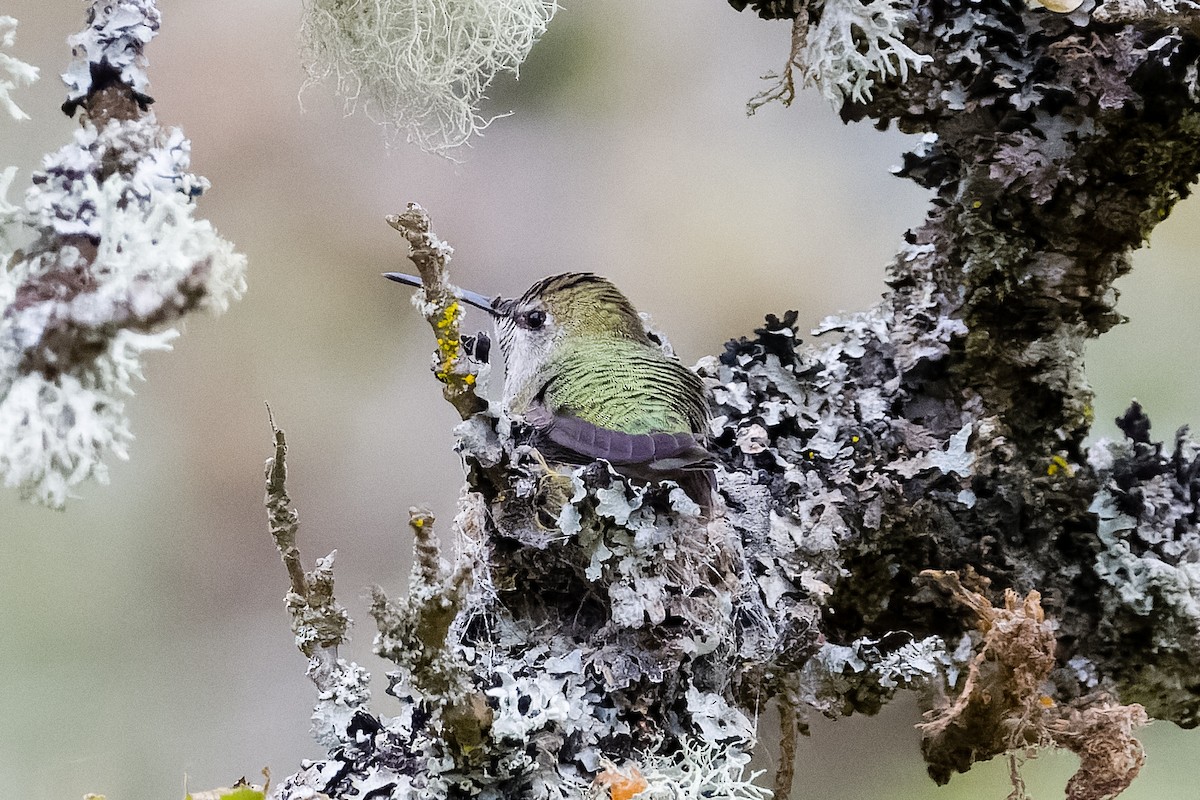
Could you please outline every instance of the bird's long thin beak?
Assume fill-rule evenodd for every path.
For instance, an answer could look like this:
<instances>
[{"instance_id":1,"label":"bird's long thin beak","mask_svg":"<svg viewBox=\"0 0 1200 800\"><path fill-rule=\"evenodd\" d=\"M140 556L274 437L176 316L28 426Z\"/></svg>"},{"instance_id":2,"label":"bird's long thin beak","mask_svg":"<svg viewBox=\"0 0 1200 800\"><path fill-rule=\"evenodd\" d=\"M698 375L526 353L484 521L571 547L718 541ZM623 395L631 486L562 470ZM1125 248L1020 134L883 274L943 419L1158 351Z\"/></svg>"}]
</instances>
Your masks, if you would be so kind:
<instances>
[{"instance_id":1,"label":"bird's long thin beak","mask_svg":"<svg viewBox=\"0 0 1200 800\"><path fill-rule=\"evenodd\" d=\"M455 295L464 302L488 312L493 315L497 313L492 300L480 294L464 289L458 288ZM420 288L423 286L422 280L417 276L402 273L391 272L382 274L388 279L399 283Z\"/></svg>"}]
</instances>

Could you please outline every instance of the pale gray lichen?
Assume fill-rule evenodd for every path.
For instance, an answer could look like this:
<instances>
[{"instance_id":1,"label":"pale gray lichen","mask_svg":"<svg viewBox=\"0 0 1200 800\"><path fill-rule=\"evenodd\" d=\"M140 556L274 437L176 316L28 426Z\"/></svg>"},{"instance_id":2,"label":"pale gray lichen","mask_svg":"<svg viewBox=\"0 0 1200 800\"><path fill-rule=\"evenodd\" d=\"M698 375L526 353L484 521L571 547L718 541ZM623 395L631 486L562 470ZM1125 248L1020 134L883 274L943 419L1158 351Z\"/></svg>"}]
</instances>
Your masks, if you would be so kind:
<instances>
[{"instance_id":1,"label":"pale gray lichen","mask_svg":"<svg viewBox=\"0 0 1200 800\"><path fill-rule=\"evenodd\" d=\"M306 593L289 592L285 601L292 617L291 624L297 648L308 655L320 648L335 647L344 640L351 623L348 613L334 597L333 588L334 581L333 568L337 553L335 549L325 557L316 560L313 570L305 575L308 587Z\"/></svg>"},{"instance_id":2,"label":"pale gray lichen","mask_svg":"<svg viewBox=\"0 0 1200 800\"><path fill-rule=\"evenodd\" d=\"M62 77L68 88L68 104L81 103L95 87L93 83L98 73L110 72L138 96L146 99L150 81L146 73L147 62L143 50L159 30L161 17L154 0L92 0L88 10L88 27L67 39L72 48L73 59Z\"/></svg>"},{"instance_id":3,"label":"pale gray lichen","mask_svg":"<svg viewBox=\"0 0 1200 800\"><path fill-rule=\"evenodd\" d=\"M905 478L910 479L927 470L935 470L948 475L952 473L968 479L971 474L971 467L975 460L975 455L967 449L967 445L972 433L972 425L968 423L952 436L944 448L932 448L916 457L893 462L889 467Z\"/></svg>"},{"instance_id":4,"label":"pale gray lichen","mask_svg":"<svg viewBox=\"0 0 1200 800\"><path fill-rule=\"evenodd\" d=\"M687 688L684 694L688 710L704 741L724 744L733 743L745 748L751 748L756 740L756 726L744 712L732 705L717 693L700 691L694 685Z\"/></svg>"},{"instance_id":5,"label":"pale gray lichen","mask_svg":"<svg viewBox=\"0 0 1200 800\"><path fill-rule=\"evenodd\" d=\"M313 736L318 743L331 751L355 742L351 732L354 715L368 707L371 696L369 687L370 675L363 667L343 659L337 659L332 673L326 681L326 687L319 691L311 718Z\"/></svg>"},{"instance_id":6,"label":"pale gray lichen","mask_svg":"<svg viewBox=\"0 0 1200 800\"><path fill-rule=\"evenodd\" d=\"M310 82L319 82L332 74L349 110L362 103L368 114L422 149L443 154L467 142L491 123L478 108L490 83L505 70L515 74L557 10L555 0L382 0L370 3L347 3L340 0L307 0L301 30Z\"/></svg>"},{"instance_id":7,"label":"pale gray lichen","mask_svg":"<svg viewBox=\"0 0 1200 800\"><path fill-rule=\"evenodd\" d=\"M42 373L20 374L8 352L0 348L0 456L0 472L7 487L19 489L24 496L49 507L62 508L73 487L88 479L107 482L108 472L102 457L108 452L124 461L133 438L124 409L125 399L133 393L132 380L142 378L142 356L147 352L169 349L178 332L172 329L151 335L122 330L112 337L105 352L95 357L89 367L48 381Z\"/></svg>"},{"instance_id":8,"label":"pale gray lichen","mask_svg":"<svg viewBox=\"0 0 1200 800\"><path fill-rule=\"evenodd\" d=\"M87 29L70 38L75 58L64 79L69 86L67 109L96 101L85 118L69 144L46 156L20 206L3 198L15 175L7 169L0 178L0 302L6 310L0 323L0 470L6 485L19 488L23 496L53 507L62 507L73 488L86 479L106 479L105 455L125 457L132 435L122 409L134 378L141 378L141 354L168 347L176 332L166 326L194 309L220 313L244 291L245 259L204 220L194 219L195 200L209 184L189 171L190 145L178 129L161 129L152 114L138 109L148 102L143 48L159 27L159 13L151 0L111 0L90 5ZM122 104L120 92L129 92L137 103Z\"/></svg>"},{"instance_id":9,"label":"pale gray lichen","mask_svg":"<svg viewBox=\"0 0 1200 800\"><path fill-rule=\"evenodd\" d=\"M562 726L570 720L573 708L578 709L583 695L582 687L570 685L569 675L531 672L519 678L510 673L497 673L500 685L486 691L487 696L493 698L495 714L490 732L493 737L519 742L527 741L532 734L553 726ZM570 700L576 700L573 706Z\"/></svg>"},{"instance_id":10,"label":"pale gray lichen","mask_svg":"<svg viewBox=\"0 0 1200 800\"><path fill-rule=\"evenodd\" d=\"M543 800L581 800L610 760L643 765L652 797L700 798L723 786L731 797L764 797L744 770L755 727L737 695L736 676L726 668L722 653L734 645L733 584L723 577L731 562L728 525L702 520L698 506L675 485L648 486L631 482L600 463L558 475L570 487L562 502L575 511L568 530L542 530L531 518L520 517L531 531L504 530L522 550L511 563L489 562L483 556L491 548L509 546L499 539L495 519L507 519L503 506L542 497L521 470L514 470L514 485L530 484L527 495L486 502L478 492L467 492L456 520L460 565L475 565L469 588L447 591L445 581L454 570L436 557L427 527L420 525L410 598L394 604L377 592L373 612L380 629L375 650L397 666L389 674L389 694L400 703L396 716L376 717L364 709L339 719L344 726L329 760L338 770L313 765L283 781L276 797L299 797L302 787L336 796L360 796L367 786L386 787L393 798L469 795L498 800L518 796ZM570 581L574 587L558 617L559 635L530 647L530 620L519 607L545 582ZM528 457L509 435L487 437L478 425L464 425L461 446L467 458L487 454L501 441L505 459ZM449 613L455 620L439 645L426 639L422 619ZM662 624L669 618L683 620L673 641L664 641ZM608 611L600 620L579 604L601 603ZM670 687L679 682L678 704Z\"/></svg>"},{"instance_id":11,"label":"pale gray lichen","mask_svg":"<svg viewBox=\"0 0 1200 800\"><path fill-rule=\"evenodd\" d=\"M106 480L105 455L126 458L132 437L123 406L135 379L142 377L142 354L167 348L178 333L165 326L195 308L220 313L244 291L245 260L204 221L193 218L195 200L207 187L207 181L189 173L189 143L178 129L160 129L152 114L135 110L148 101L143 48L159 27L159 13L151 0L114 0L91 3L86 30L70 38L75 58L66 76L69 108L86 104L101 88L113 95L93 109L102 125L85 118L69 144L46 156L20 204L6 199L16 172L9 168L0 175L0 335L0 473L6 486L18 488L26 499L61 508L75 486L88 479ZM131 93L138 103L122 106L115 86Z\"/></svg>"},{"instance_id":12,"label":"pale gray lichen","mask_svg":"<svg viewBox=\"0 0 1200 800\"><path fill-rule=\"evenodd\" d=\"M38 77L39 72L37 68L0 51L0 106L13 120L24 120L30 117L12 100L12 92L33 83ZM15 32L18 22L14 17L0 15L0 48L12 48L15 42ZM0 203L4 192L0 189Z\"/></svg>"},{"instance_id":13,"label":"pale gray lichen","mask_svg":"<svg viewBox=\"0 0 1200 800\"><path fill-rule=\"evenodd\" d=\"M652 754L644 759L639 771L648 785L637 798L647 800L703 800L707 798L721 798L725 800L766 800L774 796L770 790L755 783L763 771L747 773L751 755L699 738L685 738L676 752L669 754Z\"/></svg>"},{"instance_id":14,"label":"pale gray lichen","mask_svg":"<svg viewBox=\"0 0 1200 800\"><path fill-rule=\"evenodd\" d=\"M845 102L865 103L870 101L875 83L892 76L906 82L910 70L917 71L931 60L930 56L915 52L905 41L905 30L915 23L911 3L904 0L823 0L819 5L820 21L808 31L807 45L802 58L804 80L817 86L828 100L838 108Z\"/></svg>"},{"instance_id":15,"label":"pale gray lichen","mask_svg":"<svg viewBox=\"0 0 1200 800\"><path fill-rule=\"evenodd\" d=\"M925 689L941 676L953 687L958 673L966 659L962 647L950 652L940 637L933 636L917 640L911 638L898 647L877 639L861 638L845 646L826 642L805 664L798 677L795 693L806 707L833 718L846 713L843 697L864 692L878 697L881 703L899 689ZM970 655L969 639L965 655Z\"/></svg>"},{"instance_id":16,"label":"pale gray lichen","mask_svg":"<svg viewBox=\"0 0 1200 800\"><path fill-rule=\"evenodd\" d=\"M1200 652L1200 527L1197 523L1194 500L1180 489L1180 472L1164 462L1158 475L1144 467L1135 487L1120 487L1125 481L1112 477L1119 464L1111 454L1096 461L1112 465L1101 476L1103 483L1089 509L1098 519L1098 538L1103 548L1096 554L1096 575L1109 587L1110 597L1124 611L1140 617L1156 616L1151 640L1155 648ZM1181 436L1173 458L1187 469L1200 461L1200 447ZM1092 448L1123 453L1127 462L1138 456L1127 447L1115 446L1104 440Z\"/></svg>"},{"instance_id":17,"label":"pale gray lichen","mask_svg":"<svg viewBox=\"0 0 1200 800\"><path fill-rule=\"evenodd\" d=\"M836 109L847 104L870 103L875 84L891 79L902 83L908 79L910 71L917 72L932 58L911 48L906 36L916 21L913 2L906 0L815 0L810 3L794 3L786 15L793 18L791 47L784 69L762 76L772 84L749 101L747 108L750 114L775 99L789 106L795 97L797 74L801 85L815 85ZM735 0L735 7L745 6Z\"/></svg>"},{"instance_id":18,"label":"pale gray lichen","mask_svg":"<svg viewBox=\"0 0 1200 800\"><path fill-rule=\"evenodd\" d=\"M1091 659L1083 656L1075 656L1068 660L1066 667L1073 672L1075 678L1079 684L1089 690L1096 688L1099 684L1099 678L1096 665Z\"/></svg>"},{"instance_id":19,"label":"pale gray lichen","mask_svg":"<svg viewBox=\"0 0 1200 800\"><path fill-rule=\"evenodd\" d=\"M0 471L7 486L19 488L23 496L53 507L62 507L74 486L90 478L105 479L104 457L108 452L124 459L132 436L122 409L134 378L141 378L141 353L167 349L176 332L161 327L195 308L220 313L244 291L245 259L206 222L194 218L194 200L208 183L188 172L189 144L178 129L163 131L149 114L137 120L111 121L102 131L85 122L71 144L46 157L21 206L7 205L2 209L6 243L23 234L32 241L0 274L0 298L7 310L0 322L0 438Z\"/></svg>"},{"instance_id":20,"label":"pale gray lichen","mask_svg":"<svg viewBox=\"0 0 1200 800\"><path fill-rule=\"evenodd\" d=\"M18 171L14 165L0 170L0 257L6 265L11 261L14 251L20 246L29 242L30 232L25 227L25 211L23 207L13 204L7 196ZM15 297L16 284L10 279L6 278L0 281L0 302L5 308Z\"/></svg>"}]
</instances>

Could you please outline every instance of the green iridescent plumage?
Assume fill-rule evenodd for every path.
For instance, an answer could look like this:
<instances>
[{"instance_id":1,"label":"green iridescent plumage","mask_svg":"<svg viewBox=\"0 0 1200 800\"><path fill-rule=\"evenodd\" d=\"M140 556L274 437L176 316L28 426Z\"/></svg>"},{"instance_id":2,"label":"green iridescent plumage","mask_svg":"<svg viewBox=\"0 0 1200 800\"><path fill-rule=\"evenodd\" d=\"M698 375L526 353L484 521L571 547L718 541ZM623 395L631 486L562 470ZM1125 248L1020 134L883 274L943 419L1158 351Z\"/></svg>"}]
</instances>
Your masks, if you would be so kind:
<instances>
[{"instance_id":1,"label":"green iridescent plumage","mask_svg":"<svg viewBox=\"0 0 1200 800\"><path fill-rule=\"evenodd\" d=\"M710 506L713 487L712 460L704 445L709 412L700 378L668 355L647 335L642 319L627 299L608 280L586 273L566 273L541 280L518 299L492 301L506 366L505 405L512 414L522 417L539 432L538 447L556 459L579 462L603 458L627 475L644 481L675 479L704 509Z\"/></svg>"},{"instance_id":2,"label":"green iridescent plumage","mask_svg":"<svg viewBox=\"0 0 1200 800\"><path fill-rule=\"evenodd\" d=\"M552 376L543 393L544 404L553 412L567 412L595 425L634 434L658 432L703 432L707 414L700 378L680 363L670 359L656 346L632 341L624 337L597 335L562 346L562 353L551 361L547 370Z\"/></svg>"},{"instance_id":3,"label":"green iridescent plumage","mask_svg":"<svg viewBox=\"0 0 1200 800\"><path fill-rule=\"evenodd\" d=\"M526 422L536 433L534 442L548 459L578 463L604 458L625 475L645 481L674 479L704 508L710 507L713 488L712 458L704 446L709 412L700 378L666 353L647 333L639 313L610 281L589 273L565 273L540 280L518 298L489 300L471 292L460 292L461 300L489 311L494 317L505 364L504 406L511 415ZM419 279L394 273L387 276L402 283L419 283Z\"/></svg>"}]
</instances>

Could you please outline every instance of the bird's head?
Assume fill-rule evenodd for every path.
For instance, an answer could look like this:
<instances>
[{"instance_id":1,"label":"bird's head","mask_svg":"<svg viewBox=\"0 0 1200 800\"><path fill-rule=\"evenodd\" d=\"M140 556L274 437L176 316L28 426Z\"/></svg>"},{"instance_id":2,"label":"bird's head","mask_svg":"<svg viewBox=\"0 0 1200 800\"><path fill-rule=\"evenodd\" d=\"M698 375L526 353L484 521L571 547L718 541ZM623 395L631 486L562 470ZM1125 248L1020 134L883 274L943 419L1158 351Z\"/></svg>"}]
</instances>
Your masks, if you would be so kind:
<instances>
[{"instance_id":1,"label":"bird's head","mask_svg":"<svg viewBox=\"0 0 1200 800\"><path fill-rule=\"evenodd\" d=\"M627 298L609 280L590 273L563 273L539 280L517 298L489 298L474 292L459 289L458 296L461 301L487 311L493 317L507 368L511 371L518 365L532 371L553 359L563 348L580 341L622 338L650 345L639 315ZM412 286L422 286L419 277L398 273L385 273L389 279Z\"/></svg>"}]
</instances>

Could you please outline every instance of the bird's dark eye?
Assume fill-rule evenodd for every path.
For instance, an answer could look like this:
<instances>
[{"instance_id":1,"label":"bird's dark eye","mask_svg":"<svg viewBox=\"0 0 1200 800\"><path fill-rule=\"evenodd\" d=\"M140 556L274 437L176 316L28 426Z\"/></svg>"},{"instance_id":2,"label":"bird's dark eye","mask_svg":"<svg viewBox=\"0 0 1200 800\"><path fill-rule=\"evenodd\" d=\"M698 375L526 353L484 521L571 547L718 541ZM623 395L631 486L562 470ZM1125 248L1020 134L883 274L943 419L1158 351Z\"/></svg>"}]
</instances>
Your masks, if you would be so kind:
<instances>
[{"instance_id":1,"label":"bird's dark eye","mask_svg":"<svg viewBox=\"0 0 1200 800\"><path fill-rule=\"evenodd\" d=\"M528 328L535 330L539 329L544 325L546 317L545 312L535 308L527 313L525 319Z\"/></svg>"}]
</instances>

